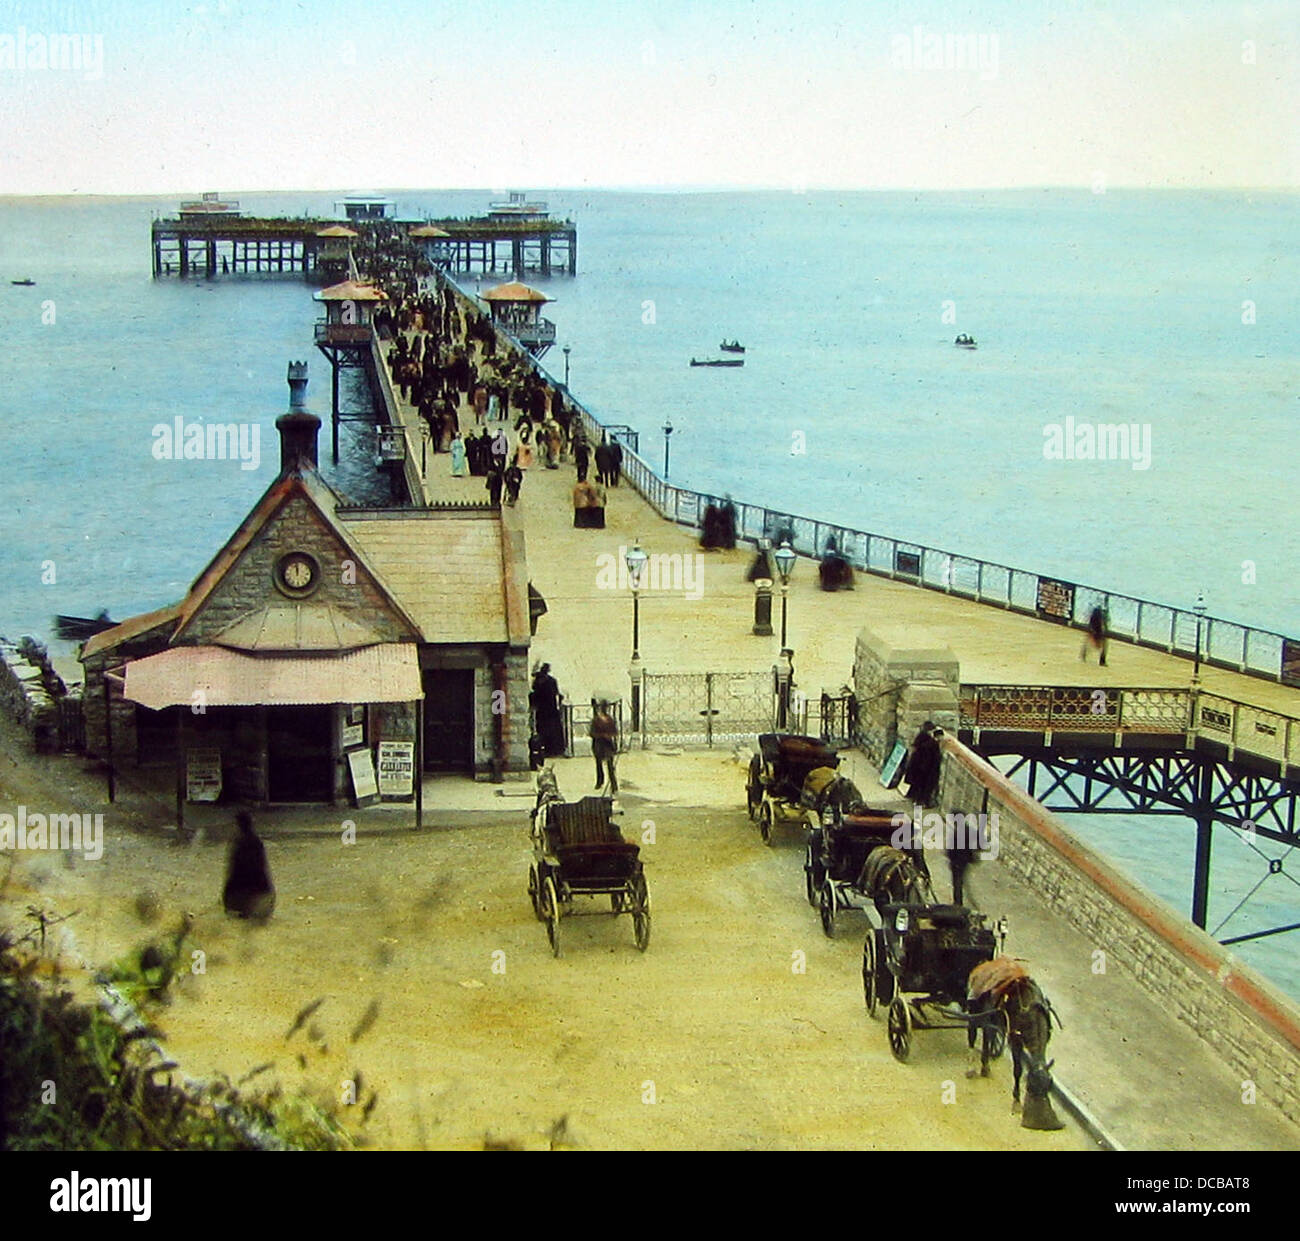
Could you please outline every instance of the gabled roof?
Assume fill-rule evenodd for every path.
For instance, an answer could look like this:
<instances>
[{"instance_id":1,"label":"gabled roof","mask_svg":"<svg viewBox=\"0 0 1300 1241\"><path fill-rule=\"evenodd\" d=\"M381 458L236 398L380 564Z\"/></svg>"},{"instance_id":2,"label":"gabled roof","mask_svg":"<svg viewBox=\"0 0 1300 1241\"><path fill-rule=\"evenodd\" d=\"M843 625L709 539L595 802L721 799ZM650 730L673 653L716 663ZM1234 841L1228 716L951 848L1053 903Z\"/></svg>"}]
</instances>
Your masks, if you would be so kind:
<instances>
[{"instance_id":1,"label":"gabled roof","mask_svg":"<svg viewBox=\"0 0 1300 1241\"><path fill-rule=\"evenodd\" d=\"M354 238L359 236L358 232L342 225L331 225L331 226L318 230L315 235L319 237L334 238Z\"/></svg>"},{"instance_id":2,"label":"gabled roof","mask_svg":"<svg viewBox=\"0 0 1300 1241\"><path fill-rule=\"evenodd\" d=\"M171 640L175 641L183 636L194 617L222 580L234 567L257 535L293 497L300 495L305 497L326 525L343 544L356 552L358 564L374 582L390 606L413 632L418 632L418 627L394 596L392 591L362 552L356 541L335 519L334 512L338 502L336 495L312 469L283 475L273 483L244 521L195 581L185 600L179 605L180 621Z\"/></svg>"},{"instance_id":3,"label":"gabled roof","mask_svg":"<svg viewBox=\"0 0 1300 1241\"><path fill-rule=\"evenodd\" d=\"M422 238L433 238L437 237L446 238L452 236L449 232L435 225L427 224L414 227L409 230L408 236Z\"/></svg>"}]
</instances>

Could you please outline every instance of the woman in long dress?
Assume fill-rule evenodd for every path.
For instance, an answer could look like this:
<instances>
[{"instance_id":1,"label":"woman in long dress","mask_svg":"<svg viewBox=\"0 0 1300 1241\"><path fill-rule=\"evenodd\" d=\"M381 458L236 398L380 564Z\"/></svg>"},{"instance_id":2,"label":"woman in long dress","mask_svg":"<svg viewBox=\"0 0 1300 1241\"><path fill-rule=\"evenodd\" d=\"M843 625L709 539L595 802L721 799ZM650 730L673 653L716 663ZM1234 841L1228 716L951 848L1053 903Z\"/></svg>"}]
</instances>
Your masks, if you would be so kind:
<instances>
[{"instance_id":1,"label":"woman in long dress","mask_svg":"<svg viewBox=\"0 0 1300 1241\"><path fill-rule=\"evenodd\" d=\"M515 465L521 470L526 471L534 464L534 454L529 427L525 425L520 432L520 436L515 455Z\"/></svg>"},{"instance_id":2,"label":"woman in long dress","mask_svg":"<svg viewBox=\"0 0 1300 1241\"><path fill-rule=\"evenodd\" d=\"M451 473L453 477L467 477L467 458L465 442L458 432L452 439L451 448Z\"/></svg>"}]
</instances>

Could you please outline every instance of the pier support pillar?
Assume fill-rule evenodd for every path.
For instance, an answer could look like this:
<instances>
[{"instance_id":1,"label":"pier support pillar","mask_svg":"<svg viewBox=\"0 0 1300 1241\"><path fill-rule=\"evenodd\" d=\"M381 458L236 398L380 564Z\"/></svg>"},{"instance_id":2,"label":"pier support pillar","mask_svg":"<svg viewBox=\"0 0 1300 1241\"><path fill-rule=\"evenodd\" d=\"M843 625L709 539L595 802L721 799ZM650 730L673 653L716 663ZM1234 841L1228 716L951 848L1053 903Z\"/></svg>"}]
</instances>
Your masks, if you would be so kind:
<instances>
[{"instance_id":1,"label":"pier support pillar","mask_svg":"<svg viewBox=\"0 0 1300 1241\"><path fill-rule=\"evenodd\" d=\"M1191 920L1198 927L1204 930L1207 924L1211 860L1212 832L1214 819L1210 809L1213 795L1212 781L1213 765L1201 758L1197 778L1197 790L1196 837Z\"/></svg>"}]
</instances>

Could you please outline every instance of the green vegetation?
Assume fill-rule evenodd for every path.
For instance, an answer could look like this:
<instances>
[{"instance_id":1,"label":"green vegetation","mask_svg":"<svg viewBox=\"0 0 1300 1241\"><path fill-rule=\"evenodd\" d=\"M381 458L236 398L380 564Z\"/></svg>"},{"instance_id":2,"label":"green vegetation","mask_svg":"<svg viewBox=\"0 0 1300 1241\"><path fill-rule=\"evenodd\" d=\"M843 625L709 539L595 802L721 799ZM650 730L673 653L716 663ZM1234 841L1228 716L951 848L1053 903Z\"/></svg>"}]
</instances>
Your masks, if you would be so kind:
<instances>
[{"instance_id":1,"label":"green vegetation","mask_svg":"<svg viewBox=\"0 0 1300 1241\"><path fill-rule=\"evenodd\" d=\"M347 1149L353 1144L334 1116L303 1098L285 1097L279 1086L261 1092L241 1087L270 1066L259 1066L237 1085L226 1079L202 1086L175 1080L176 1064L165 1059L156 1041L158 1030L144 1024L132 1029L104 1009L79 1002L56 972L47 981L51 961L35 948L0 931L0 1123L0 1150L44 1150ZM164 998L176 957L152 944L111 970L120 994L151 1004ZM188 927L174 940L176 952Z\"/></svg>"}]
</instances>

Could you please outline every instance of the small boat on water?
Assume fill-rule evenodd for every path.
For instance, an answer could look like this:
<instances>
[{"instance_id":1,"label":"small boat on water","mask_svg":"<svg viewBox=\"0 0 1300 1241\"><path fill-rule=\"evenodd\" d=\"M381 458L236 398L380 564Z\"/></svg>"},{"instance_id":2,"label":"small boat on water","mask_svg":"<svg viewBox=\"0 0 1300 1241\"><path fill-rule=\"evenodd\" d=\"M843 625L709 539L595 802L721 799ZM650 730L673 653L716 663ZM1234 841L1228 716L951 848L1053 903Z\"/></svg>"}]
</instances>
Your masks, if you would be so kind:
<instances>
[{"instance_id":1,"label":"small boat on water","mask_svg":"<svg viewBox=\"0 0 1300 1241\"><path fill-rule=\"evenodd\" d=\"M973 350L977 348L977 343L974 338L966 334L960 334L955 341L955 345L962 348Z\"/></svg>"},{"instance_id":2,"label":"small boat on water","mask_svg":"<svg viewBox=\"0 0 1300 1241\"><path fill-rule=\"evenodd\" d=\"M35 281L30 278L25 278L23 279L19 279L11 280L11 284L17 286L35 286Z\"/></svg>"},{"instance_id":3,"label":"small boat on water","mask_svg":"<svg viewBox=\"0 0 1300 1241\"><path fill-rule=\"evenodd\" d=\"M720 351L734 353L745 353L745 347L740 344L738 340L732 340L730 343L725 340L719 345Z\"/></svg>"},{"instance_id":4,"label":"small boat on water","mask_svg":"<svg viewBox=\"0 0 1300 1241\"><path fill-rule=\"evenodd\" d=\"M744 363L744 358L712 359L708 359L700 360L693 358L690 361L690 367L743 367Z\"/></svg>"}]
</instances>

